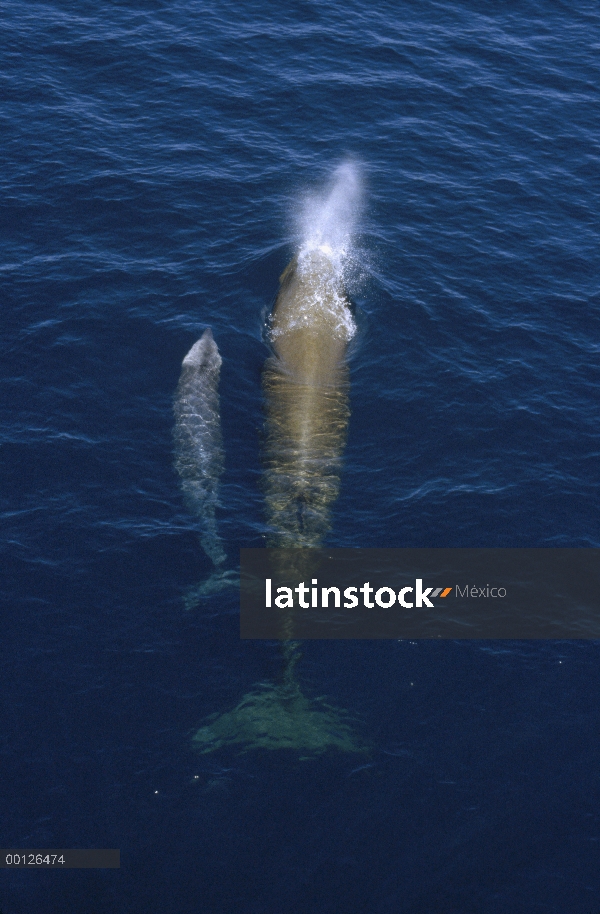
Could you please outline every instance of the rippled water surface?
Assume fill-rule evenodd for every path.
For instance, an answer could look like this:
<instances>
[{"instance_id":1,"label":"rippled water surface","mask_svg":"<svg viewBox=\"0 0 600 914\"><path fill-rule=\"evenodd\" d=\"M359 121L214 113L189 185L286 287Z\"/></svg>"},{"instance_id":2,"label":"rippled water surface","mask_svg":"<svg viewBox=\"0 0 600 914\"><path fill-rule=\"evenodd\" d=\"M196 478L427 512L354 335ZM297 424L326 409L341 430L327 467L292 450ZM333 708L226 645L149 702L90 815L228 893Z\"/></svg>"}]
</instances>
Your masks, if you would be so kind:
<instances>
[{"instance_id":1,"label":"rippled water surface","mask_svg":"<svg viewBox=\"0 0 600 914\"><path fill-rule=\"evenodd\" d=\"M592 2L463 2L234 4L225 2L20 3L0 0L2 379L0 434L2 469L2 839L4 847L120 847L121 870L2 874L1 914L187 914L422 913L595 912L600 910L598 780L598 646L592 642L313 642L295 668L303 694L345 711L368 755L331 745L307 758L293 748L198 753L191 739L208 715L229 713L257 683L277 681L279 646L239 640L237 591L198 592L214 569L198 541L199 519L187 509L173 462L173 401L184 355L209 326L221 353L220 402L225 459L216 524L232 571L240 546L262 546L267 532L260 452L264 440L261 371L269 352L265 327L283 269L304 238L307 214L341 163L351 163L363 191L345 277L357 327L349 348L351 420L328 542L336 546L600 546L598 490L600 169L599 110L600 9Z\"/></svg>"}]
</instances>

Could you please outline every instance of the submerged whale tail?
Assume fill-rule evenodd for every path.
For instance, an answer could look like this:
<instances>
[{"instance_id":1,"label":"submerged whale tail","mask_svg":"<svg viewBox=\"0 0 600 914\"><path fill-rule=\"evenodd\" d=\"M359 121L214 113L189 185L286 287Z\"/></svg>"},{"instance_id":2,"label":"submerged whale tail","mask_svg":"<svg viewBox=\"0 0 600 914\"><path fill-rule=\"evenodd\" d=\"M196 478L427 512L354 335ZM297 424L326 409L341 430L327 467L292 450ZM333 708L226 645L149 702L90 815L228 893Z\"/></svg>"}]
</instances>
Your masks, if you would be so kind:
<instances>
[{"instance_id":1,"label":"submerged whale tail","mask_svg":"<svg viewBox=\"0 0 600 914\"><path fill-rule=\"evenodd\" d=\"M220 416L220 407L218 387L222 360L210 329L207 328L200 339L195 343L184 358L174 403L175 423L174 432L175 454L175 467L180 477L184 498L189 509L200 520L200 540L202 547L217 569L221 568L227 557L217 530L216 517L219 483L224 467L224 456Z\"/></svg>"},{"instance_id":2,"label":"submerged whale tail","mask_svg":"<svg viewBox=\"0 0 600 914\"><path fill-rule=\"evenodd\" d=\"M288 686L269 684L260 684L244 696L234 709L221 715L211 715L193 737L194 748L205 754L227 747L235 747L245 752L251 749L284 750L294 750L302 753L301 758L309 758L332 749L353 753L369 753L368 748L361 745L356 739L350 723L350 715L330 705L323 698L307 699L302 693L298 684L294 679Z\"/></svg>"}]
</instances>

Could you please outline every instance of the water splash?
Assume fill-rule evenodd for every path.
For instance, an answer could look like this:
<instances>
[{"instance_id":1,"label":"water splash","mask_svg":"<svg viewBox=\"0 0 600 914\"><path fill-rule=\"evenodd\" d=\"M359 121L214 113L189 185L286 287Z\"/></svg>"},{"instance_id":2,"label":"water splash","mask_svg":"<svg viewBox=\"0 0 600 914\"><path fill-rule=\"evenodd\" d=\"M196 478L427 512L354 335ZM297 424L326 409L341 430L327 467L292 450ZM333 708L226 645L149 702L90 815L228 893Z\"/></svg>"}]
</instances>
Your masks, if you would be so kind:
<instances>
[{"instance_id":1,"label":"water splash","mask_svg":"<svg viewBox=\"0 0 600 914\"><path fill-rule=\"evenodd\" d=\"M296 233L298 237L298 252L281 276L282 294L291 282L299 288L292 294L293 308L278 307L276 326L271 319L270 337L273 342L291 331L318 325L321 333L328 326L328 331L347 343L356 333L356 325L349 305L347 293L360 273L359 261L355 245L356 230L362 209L363 191L360 169L356 163L346 162L336 168L323 192L305 197L296 216Z\"/></svg>"},{"instance_id":2,"label":"water splash","mask_svg":"<svg viewBox=\"0 0 600 914\"><path fill-rule=\"evenodd\" d=\"M305 199L297 220L298 234L302 240L298 257L299 266L316 251L326 256L333 265L340 280L344 279L346 270L352 259L353 247L357 224L361 214L363 197L363 185L360 167L356 162L347 161L338 166L334 171L324 193L310 195Z\"/></svg>"}]
</instances>

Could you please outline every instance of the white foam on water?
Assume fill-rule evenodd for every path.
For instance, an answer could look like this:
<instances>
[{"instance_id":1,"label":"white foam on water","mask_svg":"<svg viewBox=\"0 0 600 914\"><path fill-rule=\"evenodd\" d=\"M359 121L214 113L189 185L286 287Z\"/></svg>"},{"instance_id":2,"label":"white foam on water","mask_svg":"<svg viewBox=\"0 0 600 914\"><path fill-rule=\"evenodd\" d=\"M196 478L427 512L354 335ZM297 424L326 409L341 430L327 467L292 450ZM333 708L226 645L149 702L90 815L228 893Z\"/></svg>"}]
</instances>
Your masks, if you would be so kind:
<instances>
[{"instance_id":1,"label":"white foam on water","mask_svg":"<svg viewBox=\"0 0 600 914\"><path fill-rule=\"evenodd\" d=\"M310 195L305 199L298 218L299 234L302 240L299 255L299 263L309 254L317 251L329 258L342 280L344 271L353 249L353 239L360 214L363 193L360 167L354 162L345 162L335 169L324 192Z\"/></svg>"},{"instance_id":2,"label":"white foam on water","mask_svg":"<svg viewBox=\"0 0 600 914\"><path fill-rule=\"evenodd\" d=\"M348 304L346 293L357 270L354 239L362 208L363 190L360 169L356 162L344 162L334 170L324 191L305 197L296 218L297 231L300 241L297 264L297 270L311 288L311 293L301 309L294 316L293 323L299 325L311 323L316 313L326 311L335 323L336 331L342 339L351 340L357 329ZM287 332L291 327L286 325L280 332Z\"/></svg>"}]
</instances>

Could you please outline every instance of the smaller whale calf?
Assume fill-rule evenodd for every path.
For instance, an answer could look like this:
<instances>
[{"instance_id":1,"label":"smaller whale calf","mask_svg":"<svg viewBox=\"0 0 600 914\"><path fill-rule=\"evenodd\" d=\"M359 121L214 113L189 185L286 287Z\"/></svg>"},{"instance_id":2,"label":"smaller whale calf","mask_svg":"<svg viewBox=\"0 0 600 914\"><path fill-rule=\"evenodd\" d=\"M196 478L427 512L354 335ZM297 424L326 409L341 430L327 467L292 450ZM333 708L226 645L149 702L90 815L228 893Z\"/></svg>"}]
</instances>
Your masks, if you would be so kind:
<instances>
[{"instance_id":1,"label":"smaller whale calf","mask_svg":"<svg viewBox=\"0 0 600 914\"><path fill-rule=\"evenodd\" d=\"M224 456L220 417L219 380L222 360L210 329L207 328L200 339L195 343L184 358L174 403L175 423L174 433L175 449L175 467L180 477L182 489L186 503L191 512L199 518L201 525L200 541L205 552L218 567L227 559L220 538L217 532L215 510L218 503L219 482L224 468Z\"/></svg>"}]
</instances>

